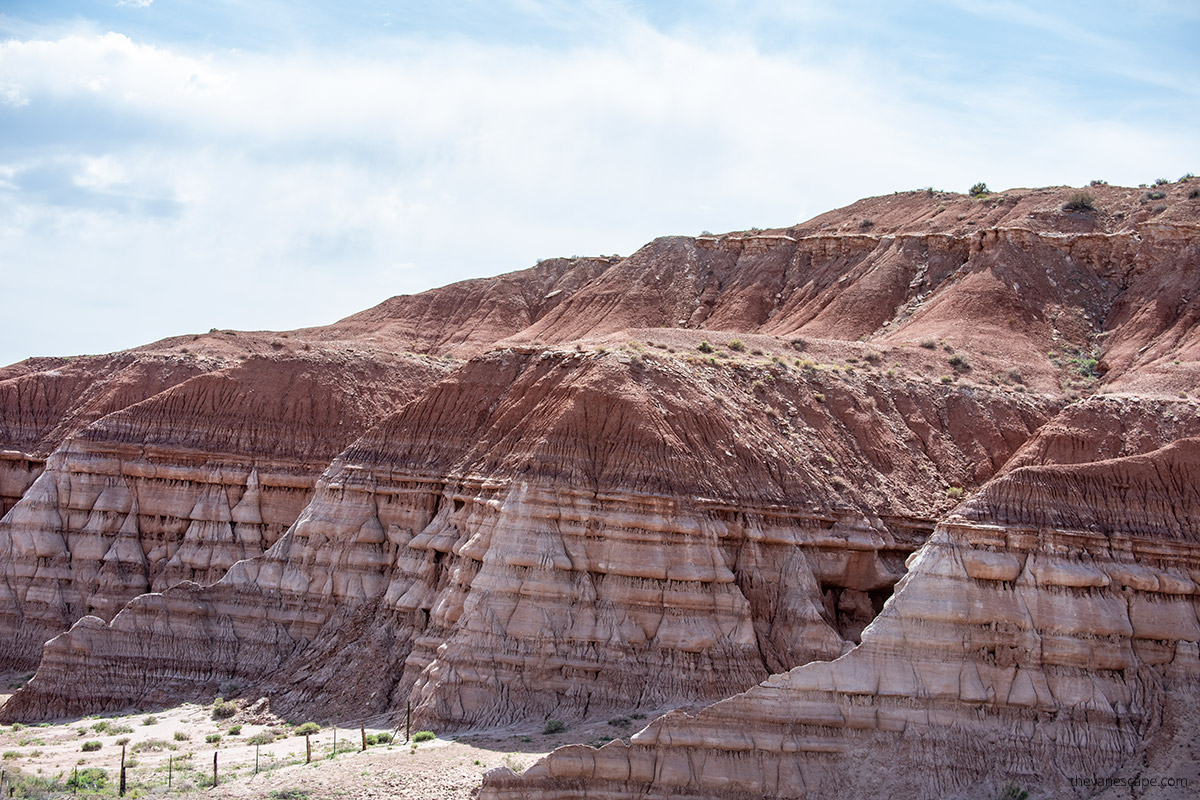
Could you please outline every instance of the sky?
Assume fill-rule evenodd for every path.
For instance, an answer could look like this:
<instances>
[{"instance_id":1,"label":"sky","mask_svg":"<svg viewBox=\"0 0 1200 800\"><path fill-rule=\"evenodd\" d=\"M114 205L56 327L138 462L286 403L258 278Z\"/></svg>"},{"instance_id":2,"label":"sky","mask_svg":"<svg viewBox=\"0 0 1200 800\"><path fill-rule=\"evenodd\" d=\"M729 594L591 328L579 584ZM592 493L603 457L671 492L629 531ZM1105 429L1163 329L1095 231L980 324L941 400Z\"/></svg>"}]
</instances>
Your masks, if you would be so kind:
<instances>
[{"instance_id":1,"label":"sky","mask_svg":"<svg viewBox=\"0 0 1200 800\"><path fill-rule=\"evenodd\" d=\"M277 0L5 0L0 7L0 365L37 355L101 353L210 328L284 329L329 323L393 296L524 268L551 256L629 254L656 236L790 225L863 197L925 187L963 191L979 180L993 188L1086 184L1092 178L1131 186L1200 169L1200 3L1171 0L1080 1L954 0L744 0L523 0L288 2Z\"/></svg>"}]
</instances>

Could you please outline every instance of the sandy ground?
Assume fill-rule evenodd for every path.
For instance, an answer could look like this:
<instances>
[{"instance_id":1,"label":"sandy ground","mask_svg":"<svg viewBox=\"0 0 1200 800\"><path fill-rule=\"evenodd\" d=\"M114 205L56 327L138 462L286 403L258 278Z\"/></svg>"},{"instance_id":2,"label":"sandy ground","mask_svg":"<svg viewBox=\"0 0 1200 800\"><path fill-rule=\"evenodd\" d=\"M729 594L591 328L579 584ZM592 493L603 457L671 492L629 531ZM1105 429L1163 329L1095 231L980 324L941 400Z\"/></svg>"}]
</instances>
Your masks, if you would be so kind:
<instances>
[{"instance_id":1,"label":"sandy ground","mask_svg":"<svg viewBox=\"0 0 1200 800\"><path fill-rule=\"evenodd\" d=\"M152 712L105 715L33 725L0 726L0 761L9 779L40 781L61 787L41 796L70 796L69 782L75 770L102 769L107 773L106 795L115 795L124 740L128 796L219 797L290 800L401 798L408 800L467 800L479 785L483 772L502 765L521 771L557 746L581 742L598 744L616 737L626 737L644 724L643 720L621 720L615 725L603 720L570 726L559 734L544 734L540 726L467 733L415 744L405 744L403 727L393 742L362 747L362 730L356 725L336 728L337 749L334 753L334 729L327 726L309 737L313 761L306 763L306 738L295 733L295 723L272 716L262 703L236 699L237 713L226 719L214 719L214 706L189 704ZM390 732L381 719L364 726L368 736ZM22 676L0 676L0 688L14 685ZM212 789L213 755L217 758L217 789ZM101 747L84 751L84 744L98 741ZM269 743L252 744L274 735L280 737ZM0 691L0 702L6 699L11 688Z\"/></svg>"}]
</instances>

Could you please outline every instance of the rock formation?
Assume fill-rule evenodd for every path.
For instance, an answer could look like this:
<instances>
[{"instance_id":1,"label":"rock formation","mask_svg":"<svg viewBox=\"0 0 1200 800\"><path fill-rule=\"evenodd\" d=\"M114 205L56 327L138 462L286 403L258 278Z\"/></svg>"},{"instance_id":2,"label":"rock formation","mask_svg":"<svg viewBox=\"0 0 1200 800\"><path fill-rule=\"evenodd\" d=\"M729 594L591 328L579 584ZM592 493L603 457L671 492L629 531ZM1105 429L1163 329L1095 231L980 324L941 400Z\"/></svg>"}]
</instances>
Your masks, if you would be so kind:
<instances>
[{"instance_id":1,"label":"rock formation","mask_svg":"<svg viewBox=\"0 0 1200 800\"><path fill-rule=\"evenodd\" d=\"M5 586L0 595L0 634L7 640L0 655L3 668L22 670L37 666L43 643L88 614L108 620L133 597L185 581L216 582L234 562L261 554L287 530L310 500L315 481L331 459L373 422L408 399L449 367L417 358L358 360L344 357L338 371L330 371L330 354L302 357L251 357L229 366L198 374L77 430L47 459L44 470L0 523L0 570Z\"/></svg>"},{"instance_id":2,"label":"rock formation","mask_svg":"<svg viewBox=\"0 0 1200 800\"><path fill-rule=\"evenodd\" d=\"M1185 438L1144 454L1081 464L1019 467L988 484L976 497L945 520L911 562L910 570L857 649L836 660L798 667L692 716L673 711L631 738L602 748L564 747L519 778L505 771L489 776L482 798L833 797L853 798L924 793L945 797L999 796L1008 782L1055 797L1088 797L1091 793L1071 780L1115 777L1159 736L1171 694L1192 693L1200 664L1197 590L1200 519L1200 438Z\"/></svg>"},{"instance_id":3,"label":"rock formation","mask_svg":"<svg viewBox=\"0 0 1200 800\"><path fill-rule=\"evenodd\" d=\"M841 655L877 611L946 500L945 479L976 485L1044 423L1057 406L1030 396L996 390L962 391L865 375L831 376L774 366L736 370L659 358L561 351L527 355L504 351L476 359L364 435L332 464L296 525L262 557L240 562L211 588L190 584L136 599L106 626L88 618L48 645L40 673L4 712L24 716L106 709L201 694L227 682L271 689L276 707L298 704L327 714L355 701L383 710L412 697L419 719L452 726L501 724L532 716L571 718L617 708L719 699L796 664ZM363 670L363 663L392 665L390 676ZM921 440L936 425L943 435Z\"/></svg>"},{"instance_id":4,"label":"rock formation","mask_svg":"<svg viewBox=\"0 0 1200 800\"><path fill-rule=\"evenodd\" d=\"M1200 372L1196 309L1199 201L1174 184L1162 209L1131 188L1094 186L1096 211L1064 212L1067 189L1019 190L978 199L927 191L869 199L790 228L656 240L628 258L551 259L529 270L392 299L332 325L281 334L213 331L90 359L29 360L0 371L0 570L0 667L38 672L0 711L0 719L26 720L208 698L228 684L271 696L272 708L342 718L412 706L419 722L448 730L672 709L628 741L559 750L521 776L496 771L481 789L484 798L990 796L1011 782L1057 796L1091 796L1071 778L1113 775L1132 764L1187 764L1179 739L1200 699L1196 480L1200 475L1200 416L1192 399Z\"/></svg>"}]
</instances>

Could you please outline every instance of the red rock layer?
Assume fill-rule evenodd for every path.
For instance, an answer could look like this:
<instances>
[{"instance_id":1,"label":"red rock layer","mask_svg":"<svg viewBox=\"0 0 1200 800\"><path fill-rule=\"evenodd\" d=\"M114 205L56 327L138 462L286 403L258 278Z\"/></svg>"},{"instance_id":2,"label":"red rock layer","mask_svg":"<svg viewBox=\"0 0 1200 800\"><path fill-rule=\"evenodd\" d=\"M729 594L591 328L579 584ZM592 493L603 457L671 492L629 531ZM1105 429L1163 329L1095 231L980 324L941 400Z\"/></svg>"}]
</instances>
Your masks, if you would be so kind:
<instances>
[{"instance_id":1,"label":"red rock layer","mask_svg":"<svg viewBox=\"0 0 1200 800\"><path fill-rule=\"evenodd\" d=\"M469 280L410 296L398 296L329 326L297 332L318 341L351 339L368 346L398 347L417 352L450 353L459 356L472 356L490 349L496 342L523 330L536 322L609 268L620 259L602 258L555 258L542 261L535 267L492 278Z\"/></svg>"},{"instance_id":2,"label":"red rock layer","mask_svg":"<svg viewBox=\"0 0 1200 800\"><path fill-rule=\"evenodd\" d=\"M519 777L506 770L489 772L480 796L486 800L572 798L726 798L825 796L853 799L930 794L948 798L999 796L1008 782L1053 797L1088 797L1095 791L1071 780L1126 776L1147 752L1181 735L1163 722L1168 695L1195 706L1200 665L1200 525L1200 440L1189 437L1148 453L1086 464L1020 467L996 479L944 523L910 562L910 570L856 649L838 660L799 667L691 716L673 711L631 738L596 750L579 746L560 749Z\"/></svg>"},{"instance_id":3,"label":"red rock layer","mask_svg":"<svg viewBox=\"0 0 1200 800\"><path fill-rule=\"evenodd\" d=\"M129 599L149 591L160 591L183 580L213 583L237 560L257 556L277 541L309 502L317 477L334 456L375 421L404 403L445 371L447 365L418 358L361 359L324 353L290 357L260 357L195 377L89 425L51 455L44 472L0 524L0 569L6 589L0 593L0 665L21 670L37 665L43 643L88 614L110 619Z\"/></svg>"},{"instance_id":4,"label":"red rock layer","mask_svg":"<svg viewBox=\"0 0 1200 800\"><path fill-rule=\"evenodd\" d=\"M203 368L188 359L161 355L141 358L128 354L52 359L32 359L0 369L0 517L7 513L41 472L46 456L72 434L104 415L136 403L203 372Z\"/></svg>"},{"instance_id":5,"label":"red rock layer","mask_svg":"<svg viewBox=\"0 0 1200 800\"><path fill-rule=\"evenodd\" d=\"M795 664L838 655L858 637L940 511L948 507L943 475L971 486L989 477L1057 407L1028 395L898 381L879 374L830 374L782 367L716 366L675 357L564 352L529 355L503 351L474 360L375 428L342 454L322 479L312 502L289 532L261 557L240 562L212 587L185 585L134 600L109 623L86 619L48 645L38 675L3 710L7 718L29 718L199 697L227 680L271 692L279 708L303 704L308 713L356 713L400 707L411 697L418 719L458 728L549 716L572 718L616 708L657 707L725 696Z\"/></svg>"}]
</instances>

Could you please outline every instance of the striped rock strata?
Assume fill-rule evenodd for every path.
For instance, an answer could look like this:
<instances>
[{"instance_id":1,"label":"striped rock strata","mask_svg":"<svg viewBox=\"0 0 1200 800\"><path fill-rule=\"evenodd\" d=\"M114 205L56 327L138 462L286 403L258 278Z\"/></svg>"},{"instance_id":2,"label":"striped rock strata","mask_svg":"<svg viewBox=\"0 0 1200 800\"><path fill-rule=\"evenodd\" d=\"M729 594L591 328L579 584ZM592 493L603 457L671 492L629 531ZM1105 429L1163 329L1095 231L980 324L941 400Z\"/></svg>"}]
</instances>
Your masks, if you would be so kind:
<instances>
[{"instance_id":1,"label":"striped rock strata","mask_svg":"<svg viewBox=\"0 0 1200 800\"><path fill-rule=\"evenodd\" d=\"M332 464L297 523L262 556L236 563L216 585L185 584L134 600L108 623L90 616L47 645L39 674L4 707L4 717L29 719L201 697L228 681L271 693L276 709L301 705L312 715L395 709L411 698L417 718L445 728L501 724L520 719L571 718L636 707L653 708L727 696L797 664L838 656L852 645L903 572L903 561L927 537L935 517L948 506L944 476L971 487L988 478L1057 408L1027 395L767 367L732 369L677 359L563 352L533 355L499 351L471 362L363 437Z\"/></svg>"},{"instance_id":2,"label":"striped rock strata","mask_svg":"<svg viewBox=\"0 0 1200 800\"><path fill-rule=\"evenodd\" d=\"M1088 797L1096 790L1080 780L1125 775L1152 749L1181 735L1170 710L1176 702L1195 708L1200 636L1200 439L1190 437L1146 453L1083 464L1020 467L995 480L940 526L910 563L910 570L856 649L839 659L798 667L691 716L673 711L624 742L616 741L598 750L577 746L560 749L520 776L499 769L486 776L481 799L838 797L929 796L960 798L998 796L1009 782L1034 790L1035 796Z\"/></svg>"},{"instance_id":3,"label":"striped rock strata","mask_svg":"<svg viewBox=\"0 0 1200 800\"><path fill-rule=\"evenodd\" d=\"M234 366L196 376L124 410L103 417L70 438L48 458L45 469L0 525L0 667L23 670L37 666L43 643L88 614L108 620L135 596L186 581L214 583L238 560L259 555L279 539L310 501L316 479L334 456L374 421L394 409L446 369L420 359L334 365L325 353L319 357L253 358Z\"/></svg>"}]
</instances>

